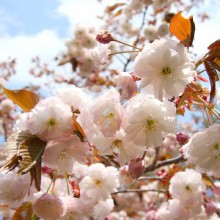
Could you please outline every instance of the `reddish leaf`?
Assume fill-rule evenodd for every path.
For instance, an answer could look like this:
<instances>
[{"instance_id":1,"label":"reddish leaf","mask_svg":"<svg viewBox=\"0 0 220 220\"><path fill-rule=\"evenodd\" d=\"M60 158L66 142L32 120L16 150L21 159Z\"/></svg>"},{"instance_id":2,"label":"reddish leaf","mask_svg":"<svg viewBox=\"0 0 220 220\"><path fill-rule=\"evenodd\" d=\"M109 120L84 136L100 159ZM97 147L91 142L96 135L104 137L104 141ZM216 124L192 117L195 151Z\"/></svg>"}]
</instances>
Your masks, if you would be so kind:
<instances>
[{"instance_id":1,"label":"reddish leaf","mask_svg":"<svg viewBox=\"0 0 220 220\"><path fill-rule=\"evenodd\" d=\"M216 81L220 80L218 78L218 76L216 70L214 69L211 63L212 62L210 62L206 60L205 59L204 64L205 68L207 73L209 77L211 87L210 96L210 102L212 102L216 92Z\"/></svg>"}]
</instances>

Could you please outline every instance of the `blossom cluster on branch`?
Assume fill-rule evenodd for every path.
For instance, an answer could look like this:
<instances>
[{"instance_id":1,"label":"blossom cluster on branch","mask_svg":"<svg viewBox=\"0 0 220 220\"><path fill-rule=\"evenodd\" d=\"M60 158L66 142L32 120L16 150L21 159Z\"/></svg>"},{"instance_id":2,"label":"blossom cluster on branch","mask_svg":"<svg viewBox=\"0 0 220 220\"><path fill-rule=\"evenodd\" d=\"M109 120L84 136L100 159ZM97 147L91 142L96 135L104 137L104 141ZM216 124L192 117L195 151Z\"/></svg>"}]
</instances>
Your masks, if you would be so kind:
<instances>
[{"instance_id":1,"label":"blossom cluster on branch","mask_svg":"<svg viewBox=\"0 0 220 220\"><path fill-rule=\"evenodd\" d=\"M170 36L168 23L155 27L157 17L162 11L166 14L171 5L177 6L183 1L159 1L133 0L128 3L120 3L107 7L105 20L113 16L109 23L123 15L130 19L138 14L142 14L142 23L139 31L129 26L128 19L120 22L128 22L113 35L114 25L109 25L109 30L98 33L93 29L75 28L75 38L67 43L68 53L61 58L60 65L70 62L73 68L84 83L85 88L74 85L66 85L65 88L57 89L54 96L43 98L28 90L10 90L2 86L3 92L8 98L1 101L1 113L4 114L14 109L13 101L25 111L18 115L16 122L0 153L0 208L13 210L12 219L85 220L93 219L102 220L132 219L163 220L191 220L202 219L216 220L220 218L220 174L219 170L220 148L219 126L220 113L218 109L220 92L216 87L220 65L220 44L219 40L208 46L207 53L199 60L194 59L189 51L193 41L195 25L192 16L188 19L181 17L181 12L174 14L170 22L176 27L170 30L180 41L175 40ZM178 128L179 115L184 118L186 111L192 111L196 108L201 110L206 128L201 128L190 137ZM130 53L124 64L124 71L110 69L112 74L107 74L103 77L98 74L102 71L108 69L113 56ZM152 27L144 30L146 12L150 6L153 11ZM210 89L203 87L202 81L207 81L200 73L205 71L210 80ZM135 38L131 44L118 38L121 33ZM98 85L106 87L99 89L99 94L95 93L94 87L90 92L88 88ZM113 53L110 43L120 45ZM132 48L132 51L124 51L124 46ZM199 71L202 64L206 70ZM125 71L130 64L131 71ZM183 37L184 31L188 31ZM142 31L146 36L142 37Z\"/></svg>"}]
</instances>

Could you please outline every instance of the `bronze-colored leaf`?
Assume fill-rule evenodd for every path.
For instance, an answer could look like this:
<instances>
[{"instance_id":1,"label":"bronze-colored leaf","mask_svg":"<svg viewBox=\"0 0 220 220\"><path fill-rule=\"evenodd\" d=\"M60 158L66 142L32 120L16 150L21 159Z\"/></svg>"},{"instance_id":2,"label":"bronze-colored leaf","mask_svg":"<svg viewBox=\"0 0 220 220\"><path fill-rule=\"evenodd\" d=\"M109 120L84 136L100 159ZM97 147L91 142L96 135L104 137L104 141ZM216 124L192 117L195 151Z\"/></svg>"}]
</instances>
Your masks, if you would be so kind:
<instances>
[{"instance_id":1,"label":"bronze-colored leaf","mask_svg":"<svg viewBox=\"0 0 220 220\"><path fill-rule=\"evenodd\" d=\"M31 186L33 182L34 181L36 189L39 191L40 191L41 187L41 157L37 162L35 166L30 170L31 180Z\"/></svg>"},{"instance_id":2,"label":"bronze-colored leaf","mask_svg":"<svg viewBox=\"0 0 220 220\"><path fill-rule=\"evenodd\" d=\"M12 215L12 220L30 220L34 219L32 217L34 214L32 206L32 203L30 202L26 202L24 203L18 208L16 210L13 216Z\"/></svg>"},{"instance_id":3,"label":"bronze-colored leaf","mask_svg":"<svg viewBox=\"0 0 220 220\"><path fill-rule=\"evenodd\" d=\"M31 176L31 184L33 180L34 180L37 190L40 190L41 172L41 159L45 148L47 143L38 138L37 136L32 134L28 131L20 131L22 132L15 133L11 135L5 145L5 149L6 153L10 152L11 156L8 159L6 163L3 167L8 169L11 170L18 166L19 168L17 173L22 175L28 172L30 172ZM14 155L11 153L14 152Z\"/></svg>"},{"instance_id":4,"label":"bronze-colored leaf","mask_svg":"<svg viewBox=\"0 0 220 220\"><path fill-rule=\"evenodd\" d=\"M72 117L75 128L74 133L79 137L82 142L83 142L83 141L86 136L84 131L80 125L77 121L76 119L77 119L75 115L74 116L74 113Z\"/></svg>"},{"instance_id":5,"label":"bronze-colored leaf","mask_svg":"<svg viewBox=\"0 0 220 220\"><path fill-rule=\"evenodd\" d=\"M210 51L218 49L220 49L220 39L217 40L208 46L208 48Z\"/></svg>"},{"instance_id":6,"label":"bronze-colored leaf","mask_svg":"<svg viewBox=\"0 0 220 220\"><path fill-rule=\"evenodd\" d=\"M207 73L209 77L211 87L210 94L210 102L212 102L216 92L216 81L220 80L218 79L218 75L215 69L214 67L213 69L212 63L206 60L205 59L204 64L205 68Z\"/></svg>"},{"instance_id":7,"label":"bronze-colored leaf","mask_svg":"<svg viewBox=\"0 0 220 220\"><path fill-rule=\"evenodd\" d=\"M121 6L125 5L125 3L117 3L113 5L106 8L106 12L108 13L112 13L115 9Z\"/></svg>"},{"instance_id":8,"label":"bronze-colored leaf","mask_svg":"<svg viewBox=\"0 0 220 220\"><path fill-rule=\"evenodd\" d=\"M35 106L39 101L40 100L39 96L32 92L28 90L23 89L19 90L10 90L3 87L2 86L3 91L7 97L13 101L16 104L20 107L26 112L28 112L35 107Z\"/></svg>"},{"instance_id":9,"label":"bronze-colored leaf","mask_svg":"<svg viewBox=\"0 0 220 220\"><path fill-rule=\"evenodd\" d=\"M215 186L212 180L205 174L203 174L202 177L203 182L209 187L213 189L215 188Z\"/></svg>"},{"instance_id":10,"label":"bronze-colored leaf","mask_svg":"<svg viewBox=\"0 0 220 220\"><path fill-rule=\"evenodd\" d=\"M116 17L122 14L122 9L118 10L114 15L114 17Z\"/></svg>"},{"instance_id":11,"label":"bronze-colored leaf","mask_svg":"<svg viewBox=\"0 0 220 220\"><path fill-rule=\"evenodd\" d=\"M172 34L179 39L182 44L186 47L191 47L194 39L195 29L195 24L193 20L193 17L191 16L188 18L184 18L181 13L182 13L181 11L172 17L170 24L170 28L169 29Z\"/></svg>"}]
</instances>

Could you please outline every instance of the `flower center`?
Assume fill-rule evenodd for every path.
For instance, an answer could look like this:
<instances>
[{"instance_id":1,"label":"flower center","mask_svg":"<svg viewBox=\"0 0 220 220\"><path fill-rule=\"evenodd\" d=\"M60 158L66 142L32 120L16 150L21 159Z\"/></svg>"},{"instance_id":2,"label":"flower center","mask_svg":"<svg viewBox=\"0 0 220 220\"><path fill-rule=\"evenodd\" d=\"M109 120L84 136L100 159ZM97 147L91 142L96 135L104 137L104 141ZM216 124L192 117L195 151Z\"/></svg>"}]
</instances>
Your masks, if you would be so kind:
<instances>
[{"instance_id":1,"label":"flower center","mask_svg":"<svg viewBox=\"0 0 220 220\"><path fill-rule=\"evenodd\" d=\"M145 126L144 124L144 129L151 132L151 131L155 131L158 124L158 121L157 121L153 119L147 119Z\"/></svg>"},{"instance_id":2,"label":"flower center","mask_svg":"<svg viewBox=\"0 0 220 220\"><path fill-rule=\"evenodd\" d=\"M56 124L56 120L52 118L47 121L47 125L50 127L52 127Z\"/></svg>"},{"instance_id":3,"label":"flower center","mask_svg":"<svg viewBox=\"0 0 220 220\"><path fill-rule=\"evenodd\" d=\"M212 147L213 149L213 153L212 151L214 158L215 159L216 159L220 158L220 148L219 144L217 144Z\"/></svg>"},{"instance_id":4,"label":"flower center","mask_svg":"<svg viewBox=\"0 0 220 220\"><path fill-rule=\"evenodd\" d=\"M186 185L185 187L186 191L191 191L191 190L190 186Z\"/></svg>"},{"instance_id":5,"label":"flower center","mask_svg":"<svg viewBox=\"0 0 220 220\"><path fill-rule=\"evenodd\" d=\"M110 112L112 113L107 114L106 117L106 118L110 119L114 118L114 113Z\"/></svg>"},{"instance_id":6,"label":"flower center","mask_svg":"<svg viewBox=\"0 0 220 220\"><path fill-rule=\"evenodd\" d=\"M113 142L111 146L112 149L117 148L121 148L122 146L122 141L117 139L114 141Z\"/></svg>"},{"instance_id":7,"label":"flower center","mask_svg":"<svg viewBox=\"0 0 220 220\"><path fill-rule=\"evenodd\" d=\"M160 73L161 76L167 76L171 74L173 72L171 68L169 67L164 67Z\"/></svg>"},{"instance_id":8,"label":"flower center","mask_svg":"<svg viewBox=\"0 0 220 220\"><path fill-rule=\"evenodd\" d=\"M95 185L98 186L102 185L102 181L98 179L99 180L95 180Z\"/></svg>"}]
</instances>

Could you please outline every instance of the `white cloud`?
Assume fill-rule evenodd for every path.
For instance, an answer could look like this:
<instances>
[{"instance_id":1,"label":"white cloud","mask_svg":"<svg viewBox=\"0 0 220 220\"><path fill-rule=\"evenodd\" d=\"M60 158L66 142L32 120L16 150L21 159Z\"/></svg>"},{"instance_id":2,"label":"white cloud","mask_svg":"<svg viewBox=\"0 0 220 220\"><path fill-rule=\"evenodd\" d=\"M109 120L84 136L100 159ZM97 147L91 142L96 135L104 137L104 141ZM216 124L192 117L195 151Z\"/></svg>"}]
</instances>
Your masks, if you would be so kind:
<instances>
[{"instance_id":1,"label":"white cloud","mask_svg":"<svg viewBox=\"0 0 220 220\"><path fill-rule=\"evenodd\" d=\"M32 66L31 59L36 56L40 57L43 63L52 63L53 59L58 53L60 51L64 49L64 39L60 39L57 35L55 31L51 30L44 30L33 36L29 35L22 35L14 36L6 35L0 38L0 45L1 51L0 56L0 60L7 60L7 57L16 58L17 62L17 75L12 79L11 83L23 84L27 84L30 80L30 76L28 72Z\"/></svg>"},{"instance_id":2,"label":"white cloud","mask_svg":"<svg viewBox=\"0 0 220 220\"><path fill-rule=\"evenodd\" d=\"M80 23L81 25L88 26L96 26L100 24L100 20L95 16L100 15L102 15L103 11L102 5L98 3L97 0L59 0L60 4L58 8L57 9L57 13L67 17L69 21L70 25L70 32L72 32L76 24Z\"/></svg>"}]
</instances>

